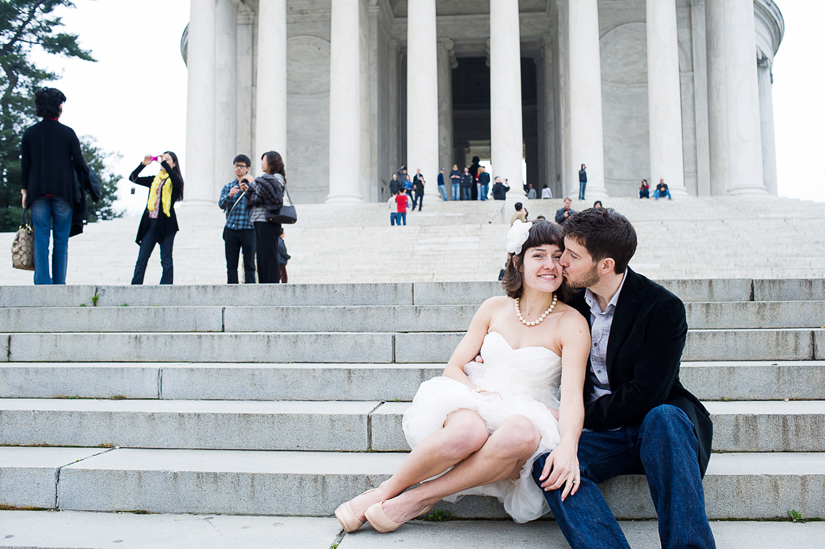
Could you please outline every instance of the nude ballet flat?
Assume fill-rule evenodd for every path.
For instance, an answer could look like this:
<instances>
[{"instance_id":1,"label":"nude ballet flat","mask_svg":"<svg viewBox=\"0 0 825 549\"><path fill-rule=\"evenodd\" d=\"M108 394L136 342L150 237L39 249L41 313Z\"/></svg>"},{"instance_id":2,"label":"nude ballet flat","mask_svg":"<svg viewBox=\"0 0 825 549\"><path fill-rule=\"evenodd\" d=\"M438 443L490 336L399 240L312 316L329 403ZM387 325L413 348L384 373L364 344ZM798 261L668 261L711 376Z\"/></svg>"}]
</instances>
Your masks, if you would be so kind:
<instances>
[{"instance_id":1,"label":"nude ballet flat","mask_svg":"<svg viewBox=\"0 0 825 549\"><path fill-rule=\"evenodd\" d=\"M405 523L398 523L388 518L383 509L383 502L379 502L369 507L365 514L367 520L375 530L381 533L388 533L396 530ZM418 516L426 514L434 507L430 505L423 510Z\"/></svg>"},{"instance_id":2,"label":"nude ballet flat","mask_svg":"<svg viewBox=\"0 0 825 549\"><path fill-rule=\"evenodd\" d=\"M346 532L351 533L360 528L365 523L360 521L351 508L350 504L351 500L342 504L336 509L335 514L336 517L339 521ZM374 489L364 492L364 494L374 491Z\"/></svg>"}]
</instances>

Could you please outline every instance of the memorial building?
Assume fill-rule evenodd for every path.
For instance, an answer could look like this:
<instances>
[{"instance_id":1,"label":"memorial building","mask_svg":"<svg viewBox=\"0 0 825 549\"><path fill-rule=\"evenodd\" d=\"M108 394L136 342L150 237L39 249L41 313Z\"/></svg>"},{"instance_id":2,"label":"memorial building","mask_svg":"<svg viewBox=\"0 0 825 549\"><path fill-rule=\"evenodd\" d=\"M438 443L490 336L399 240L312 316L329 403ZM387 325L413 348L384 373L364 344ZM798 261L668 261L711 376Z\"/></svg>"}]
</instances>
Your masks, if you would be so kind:
<instances>
[{"instance_id":1,"label":"memorial building","mask_svg":"<svg viewBox=\"0 0 825 549\"><path fill-rule=\"evenodd\" d=\"M405 163L413 174L420 167L434 195L438 169L469 165L473 156L492 162L492 173L509 179L511 187L519 189L525 164L527 181L539 192L549 186L554 197L577 196L579 165L587 164L587 199L636 195L641 178L654 185L663 177L674 196L777 194L777 177L772 100L772 63L785 31L782 15L772 0L191 0L191 18L181 46L189 70L186 165L187 201L214 203L231 172L232 158L239 152L258 158L269 149L284 155L292 200L299 203L386 201L391 174Z\"/></svg>"}]
</instances>

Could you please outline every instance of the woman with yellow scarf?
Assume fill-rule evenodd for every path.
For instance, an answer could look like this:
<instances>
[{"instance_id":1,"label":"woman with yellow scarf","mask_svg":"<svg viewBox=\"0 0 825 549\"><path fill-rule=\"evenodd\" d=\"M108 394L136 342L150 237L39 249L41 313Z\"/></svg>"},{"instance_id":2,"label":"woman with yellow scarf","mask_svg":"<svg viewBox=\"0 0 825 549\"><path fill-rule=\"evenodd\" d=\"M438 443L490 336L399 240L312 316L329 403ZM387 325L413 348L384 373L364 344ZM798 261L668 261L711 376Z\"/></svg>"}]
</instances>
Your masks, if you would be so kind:
<instances>
[{"instance_id":1,"label":"woman with yellow scarf","mask_svg":"<svg viewBox=\"0 0 825 549\"><path fill-rule=\"evenodd\" d=\"M172 253L175 234L179 230L174 208L175 202L183 199L183 180L177 157L174 152L168 151L157 157L147 155L129 177L129 181L149 188L148 201L139 225L136 242L140 247L139 253L132 281L133 285L142 285L146 268L156 244L160 245L162 273L160 284L173 284L173 266ZM140 172L153 161L161 162L162 169L156 176L139 177Z\"/></svg>"}]
</instances>

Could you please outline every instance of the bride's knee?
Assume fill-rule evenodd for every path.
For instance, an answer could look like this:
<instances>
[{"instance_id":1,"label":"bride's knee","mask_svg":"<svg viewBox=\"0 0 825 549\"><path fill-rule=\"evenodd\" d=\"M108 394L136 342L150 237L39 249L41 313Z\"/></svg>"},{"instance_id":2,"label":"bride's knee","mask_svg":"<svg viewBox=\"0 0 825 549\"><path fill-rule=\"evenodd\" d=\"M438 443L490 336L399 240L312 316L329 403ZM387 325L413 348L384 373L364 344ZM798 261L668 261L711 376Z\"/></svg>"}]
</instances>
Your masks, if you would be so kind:
<instances>
[{"instance_id":1,"label":"bride's knee","mask_svg":"<svg viewBox=\"0 0 825 549\"><path fill-rule=\"evenodd\" d=\"M478 421L473 420L451 423L445 430L446 440L441 449L445 456L461 460L480 449L484 445L488 438L488 431L484 421L478 418Z\"/></svg>"},{"instance_id":2,"label":"bride's knee","mask_svg":"<svg viewBox=\"0 0 825 549\"><path fill-rule=\"evenodd\" d=\"M487 443L487 447L496 454L508 457L529 457L536 449L541 439L539 431L529 419L523 416L510 416L496 431Z\"/></svg>"}]
</instances>

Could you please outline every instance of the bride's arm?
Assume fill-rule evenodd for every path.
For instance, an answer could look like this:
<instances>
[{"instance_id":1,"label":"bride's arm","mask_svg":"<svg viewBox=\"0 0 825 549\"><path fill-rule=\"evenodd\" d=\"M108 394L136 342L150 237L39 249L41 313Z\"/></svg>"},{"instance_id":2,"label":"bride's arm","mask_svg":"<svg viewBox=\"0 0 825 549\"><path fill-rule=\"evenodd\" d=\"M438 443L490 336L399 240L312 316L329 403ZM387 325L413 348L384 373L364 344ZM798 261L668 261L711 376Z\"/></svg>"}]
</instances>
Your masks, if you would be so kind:
<instances>
[{"instance_id":1,"label":"bride's arm","mask_svg":"<svg viewBox=\"0 0 825 549\"><path fill-rule=\"evenodd\" d=\"M586 321L576 310L569 310L559 321L559 339L562 349L562 373L559 421L561 440L559 444L547 458L540 480L544 481L540 486L546 490L556 490L564 486L562 501L570 494L574 494L579 486L580 474L577 456L577 446L582 430L584 417L583 390L591 342L589 329ZM575 483L564 483L573 479Z\"/></svg>"},{"instance_id":2,"label":"bride's arm","mask_svg":"<svg viewBox=\"0 0 825 549\"><path fill-rule=\"evenodd\" d=\"M480 351L484 338L488 332L492 316L495 310L501 306L501 301L508 298L494 297L485 301L476 313L467 332L452 355L444 371L443 376L453 379L472 389L478 388L469 379L464 372L464 366L473 361Z\"/></svg>"}]
</instances>

